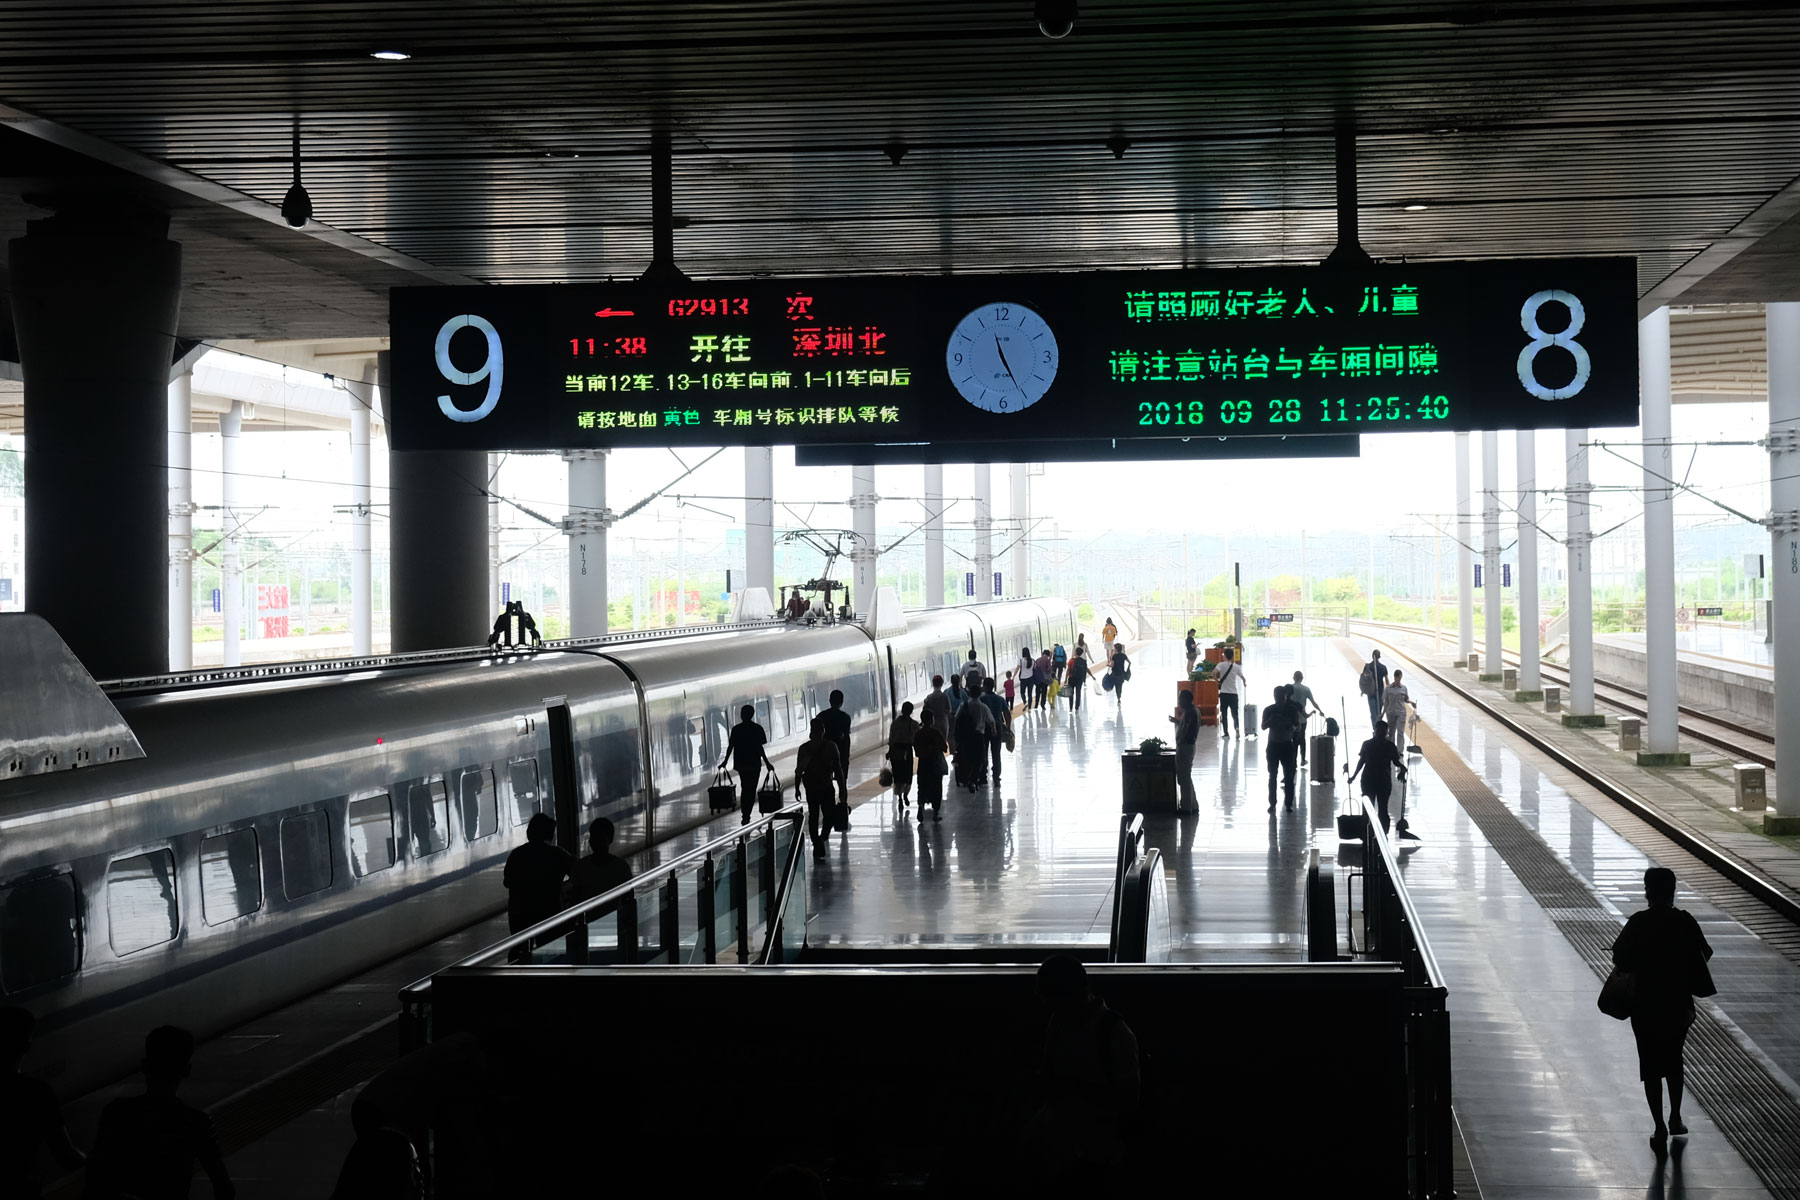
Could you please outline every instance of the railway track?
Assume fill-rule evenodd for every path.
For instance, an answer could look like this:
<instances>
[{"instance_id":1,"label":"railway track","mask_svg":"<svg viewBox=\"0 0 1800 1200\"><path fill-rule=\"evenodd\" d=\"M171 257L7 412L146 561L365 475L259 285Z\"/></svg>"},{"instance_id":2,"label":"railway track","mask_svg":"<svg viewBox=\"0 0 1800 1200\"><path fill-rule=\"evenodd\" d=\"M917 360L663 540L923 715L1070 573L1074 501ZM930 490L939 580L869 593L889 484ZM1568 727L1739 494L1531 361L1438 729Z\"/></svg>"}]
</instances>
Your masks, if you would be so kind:
<instances>
[{"instance_id":1,"label":"railway track","mask_svg":"<svg viewBox=\"0 0 1800 1200\"><path fill-rule=\"evenodd\" d=\"M1740 761L1753 762L1772 768L1776 765L1773 740L1757 731L1685 705L1678 705L1680 730L1693 740L1720 750ZM1595 702L1628 715L1643 717L1648 716L1647 697L1643 691L1618 682L1595 678ZM1353 619L1351 625L1422 636L1421 629L1400 624ZM1569 680L1567 669L1551 664L1542 664L1539 669L1547 681L1567 688ZM1502 652L1507 663L1516 665L1520 656L1514 651L1507 650Z\"/></svg>"}]
</instances>

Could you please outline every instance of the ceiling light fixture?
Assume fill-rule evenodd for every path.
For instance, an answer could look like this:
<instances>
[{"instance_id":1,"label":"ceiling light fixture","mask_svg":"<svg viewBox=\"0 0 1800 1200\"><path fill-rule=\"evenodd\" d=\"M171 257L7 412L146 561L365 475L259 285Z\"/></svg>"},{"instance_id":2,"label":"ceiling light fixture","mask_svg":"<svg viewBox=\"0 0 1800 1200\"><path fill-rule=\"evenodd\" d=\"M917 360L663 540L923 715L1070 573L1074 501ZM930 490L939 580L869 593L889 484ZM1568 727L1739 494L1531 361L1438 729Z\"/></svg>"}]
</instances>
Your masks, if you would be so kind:
<instances>
[{"instance_id":1,"label":"ceiling light fixture","mask_svg":"<svg viewBox=\"0 0 1800 1200\"><path fill-rule=\"evenodd\" d=\"M392 62L408 61L412 56L408 53L400 50L386 49L372 52L370 56L378 60Z\"/></svg>"},{"instance_id":2,"label":"ceiling light fixture","mask_svg":"<svg viewBox=\"0 0 1800 1200\"><path fill-rule=\"evenodd\" d=\"M281 215L290 227L301 228L311 219L313 212L312 200L301 182L300 132L300 120L297 112L293 121L292 143L293 153L293 181L280 206Z\"/></svg>"},{"instance_id":3,"label":"ceiling light fixture","mask_svg":"<svg viewBox=\"0 0 1800 1200\"><path fill-rule=\"evenodd\" d=\"M1427 204L1414 202L1403 205L1403 211L1410 212L1415 212L1424 211L1428 208Z\"/></svg>"}]
</instances>

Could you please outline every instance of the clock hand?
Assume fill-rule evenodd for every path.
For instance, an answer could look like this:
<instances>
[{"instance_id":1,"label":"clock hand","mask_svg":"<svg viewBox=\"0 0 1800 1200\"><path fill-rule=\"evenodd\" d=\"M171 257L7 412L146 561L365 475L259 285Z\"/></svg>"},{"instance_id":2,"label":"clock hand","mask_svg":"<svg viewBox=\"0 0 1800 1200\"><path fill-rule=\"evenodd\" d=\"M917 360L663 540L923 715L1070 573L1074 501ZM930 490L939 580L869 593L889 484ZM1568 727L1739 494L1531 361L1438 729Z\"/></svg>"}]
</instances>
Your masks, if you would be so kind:
<instances>
[{"instance_id":1,"label":"clock hand","mask_svg":"<svg viewBox=\"0 0 1800 1200\"><path fill-rule=\"evenodd\" d=\"M1000 339L996 336L995 340L996 348L1003 366L1012 382L1023 392L1023 387L1019 384L1008 363Z\"/></svg>"}]
</instances>

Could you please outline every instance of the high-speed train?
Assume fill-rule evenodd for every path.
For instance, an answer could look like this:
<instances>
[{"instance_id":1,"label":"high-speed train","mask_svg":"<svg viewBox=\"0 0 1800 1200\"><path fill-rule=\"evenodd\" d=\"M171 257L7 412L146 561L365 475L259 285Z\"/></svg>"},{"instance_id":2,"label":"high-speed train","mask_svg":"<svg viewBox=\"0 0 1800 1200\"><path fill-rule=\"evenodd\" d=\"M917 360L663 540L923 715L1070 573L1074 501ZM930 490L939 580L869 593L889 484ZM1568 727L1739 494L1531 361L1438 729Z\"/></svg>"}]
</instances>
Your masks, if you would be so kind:
<instances>
[{"instance_id":1,"label":"high-speed train","mask_svg":"<svg viewBox=\"0 0 1800 1200\"><path fill-rule=\"evenodd\" d=\"M601 815L618 825L620 853L637 852L711 821L705 794L741 705L753 704L784 782L810 722L835 688L844 692L856 754L883 745L888 714L977 651L991 670L1054 642L1075 643L1074 610L1060 600L1028 600L920 611L866 624L722 627L520 655L473 653L462 663L388 666L231 684L114 690L111 699L145 750L144 758L0 782L0 990L39 1016L34 1068L71 1096L131 1070L145 1030L168 1021L213 1034L474 922L504 906L497 869L539 810L580 828Z\"/></svg>"}]
</instances>

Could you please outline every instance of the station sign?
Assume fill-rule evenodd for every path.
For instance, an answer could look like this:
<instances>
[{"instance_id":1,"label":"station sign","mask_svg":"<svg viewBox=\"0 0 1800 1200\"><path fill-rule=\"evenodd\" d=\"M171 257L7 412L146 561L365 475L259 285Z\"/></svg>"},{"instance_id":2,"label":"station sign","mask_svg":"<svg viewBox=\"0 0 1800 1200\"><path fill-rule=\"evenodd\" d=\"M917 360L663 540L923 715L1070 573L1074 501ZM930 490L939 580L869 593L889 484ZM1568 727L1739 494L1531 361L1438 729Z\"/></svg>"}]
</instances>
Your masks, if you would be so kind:
<instances>
[{"instance_id":1,"label":"station sign","mask_svg":"<svg viewBox=\"0 0 1800 1200\"><path fill-rule=\"evenodd\" d=\"M1513 586L1512 571L1512 564L1508 563L1502 563L1502 588L1509 588Z\"/></svg>"},{"instance_id":2,"label":"station sign","mask_svg":"<svg viewBox=\"0 0 1800 1200\"><path fill-rule=\"evenodd\" d=\"M1704 618L1711 617L1718 618L1722 617L1724 611L1722 606L1712 606L1708 607L1699 607L1695 610L1698 617Z\"/></svg>"},{"instance_id":3,"label":"station sign","mask_svg":"<svg viewBox=\"0 0 1800 1200\"><path fill-rule=\"evenodd\" d=\"M1291 623L1294 619L1294 613L1279 612L1269 614L1269 621L1276 623Z\"/></svg>"},{"instance_id":4,"label":"station sign","mask_svg":"<svg viewBox=\"0 0 1800 1200\"><path fill-rule=\"evenodd\" d=\"M997 598L1003 594L1002 585L1002 572L996 571L993 575L993 595Z\"/></svg>"},{"instance_id":5,"label":"station sign","mask_svg":"<svg viewBox=\"0 0 1800 1200\"><path fill-rule=\"evenodd\" d=\"M391 294L392 379L387 422L394 449L515 449L1228 436L1617 426L1637 423L1636 272L1632 258L1382 264L1354 270L1314 267L968 276L912 276L394 289Z\"/></svg>"}]
</instances>

